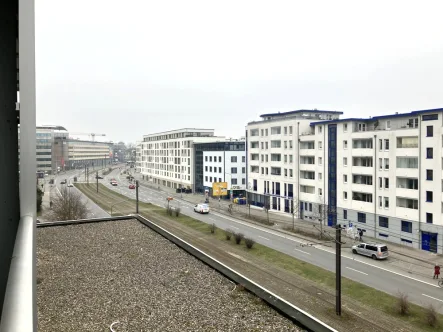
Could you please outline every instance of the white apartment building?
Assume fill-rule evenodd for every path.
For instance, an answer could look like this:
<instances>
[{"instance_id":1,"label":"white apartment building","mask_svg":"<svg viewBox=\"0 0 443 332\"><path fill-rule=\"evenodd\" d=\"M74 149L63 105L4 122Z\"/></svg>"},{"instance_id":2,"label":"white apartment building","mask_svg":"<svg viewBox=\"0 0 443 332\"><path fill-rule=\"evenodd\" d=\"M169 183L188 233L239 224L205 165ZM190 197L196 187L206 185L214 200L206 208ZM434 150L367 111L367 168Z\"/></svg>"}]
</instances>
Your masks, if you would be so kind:
<instances>
[{"instance_id":1,"label":"white apartment building","mask_svg":"<svg viewBox=\"0 0 443 332\"><path fill-rule=\"evenodd\" d=\"M203 129L187 128L176 130L146 135L143 138L141 150L141 171L143 178L155 184L175 189L183 188L195 190L194 169L194 143L213 142L224 138L214 136L214 129Z\"/></svg>"},{"instance_id":2,"label":"white apartment building","mask_svg":"<svg viewBox=\"0 0 443 332\"><path fill-rule=\"evenodd\" d=\"M136 163L135 168L136 166L136 172L141 172L141 159L142 151L142 143L141 141L137 141L136 144Z\"/></svg>"},{"instance_id":3,"label":"white apartment building","mask_svg":"<svg viewBox=\"0 0 443 332\"><path fill-rule=\"evenodd\" d=\"M331 226L336 224L353 225L364 231L366 235L377 238L382 242L390 241L434 252L442 253L443 235L443 192L443 109L433 109L407 113L373 117L368 119L338 119L312 122L308 131L300 130L299 141L299 149L294 151L294 159L299 158L299 173L294 166L295 178L293 182L298 193L293 193L294 201L298 206L298 215L303 218L318 218L320 208L326 210L323 214L326 223ZM261 190L260 182L270 181L277 183L276 177L261 178L251 173L251 179L257 178L257 191ZM267 165L263 166L285 168L284 160L280 166ZM286 211L280 207L271 204L271 208ZM289 122L284 122L281 127L289 126ZM252 125L248 125L249 131L255 129ZM285 187L287 181L282 181Z\"/></svg>"},{"instance_id":4,"label":"white apartment building","mask_svg":"<svg viewBox=\"0 0 443 332\"><path fill-rule=\"evenodd\" d=\"M222 141L218 142L195 144L196 158L196 191L201 192L205 189L212 191L213 183L220 182L227 182L227 189L233 193L233 197L245 195L246 185L246 163L245 140L233 140L229 141Z\"/></svg>"},{"instance_id":5,"label":"white apartment building","mask_svg":"<svg viewBox=\"0 0 443 332\"><path fill-rule=\"evenodd\" d=\"M268 205L271 210L298 214L302 206L297 202L314 196L315 187L311 186L314 179L307 178L299 181L298 174L308 177L306 170L316 169L316 161L323 163L321 153L311 149L307 144L298 139L312 132L311 123L316 121L333 120L339 119L342 112L311 110L298 110L289 112L267 114L261 115L262 120L248 123L247 128L247 179L250 203L260 207ZM321 203L323 199L323 193L311 201Z\"/></svg>"}]
</instances>

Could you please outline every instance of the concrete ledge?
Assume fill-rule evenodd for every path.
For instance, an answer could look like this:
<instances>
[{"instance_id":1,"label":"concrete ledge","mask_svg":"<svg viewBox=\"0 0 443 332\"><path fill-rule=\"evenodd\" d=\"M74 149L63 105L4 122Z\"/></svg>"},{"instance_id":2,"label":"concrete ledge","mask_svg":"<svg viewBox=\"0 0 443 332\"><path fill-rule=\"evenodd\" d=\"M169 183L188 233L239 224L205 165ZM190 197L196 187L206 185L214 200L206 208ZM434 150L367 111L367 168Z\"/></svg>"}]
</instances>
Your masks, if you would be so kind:
<instances>
[{"instance_id":1,"label":"concrete ledge","mask_svg":"<svg viewBox=\"0 0 443 332\"><path fill-rule=\"evenodd\" d=\"M304 326L312 331L319 332L336 332L336 330L306 312L283 299L244 276L212 257L166 230L145 218L139 215L132 216L148 227L183 249L206 264L217 270L228 278L237 283L242 285L251 292L262 299L292 320Z\"/></svg>"},{"instance_id":2,"label":"concrete ledge","mask_svg":"<svg viewBox=\"0 0 443 332\"><path fill-rule=\"evenodd\" d=\"M127 220L136 218L137 217L130 215L125 216L110 217L100 218L85 219L75 220L59 221L51 222L42 222L37 224L37 227L61 226L77 224L83 224L97 222L112 221Z\"/></svg>"}]
</instances>

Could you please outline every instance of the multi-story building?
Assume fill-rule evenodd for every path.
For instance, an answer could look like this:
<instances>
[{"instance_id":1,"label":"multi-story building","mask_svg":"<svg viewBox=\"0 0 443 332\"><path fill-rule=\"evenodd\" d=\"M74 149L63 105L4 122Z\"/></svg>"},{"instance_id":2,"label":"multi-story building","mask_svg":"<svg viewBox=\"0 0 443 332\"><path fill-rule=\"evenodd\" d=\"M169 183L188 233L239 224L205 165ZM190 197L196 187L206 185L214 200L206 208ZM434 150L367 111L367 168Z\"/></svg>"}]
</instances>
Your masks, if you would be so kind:
<instances>
[{"instance_id":1,"label":"multi-story building","mask_svg":"<svg viewBox=\"0 0 443 332\"><path fill-rule=\"evenodd\" d=\"M141 172L141 164L142 147L142 143L141 141L137 141L136 144L136 163L135 168L136 166L136 172Z\"/></svg>"},{"instance_id":2,"label":"multi-story building","mask_svg":"<svg viewBox=\"0 0 443 332\"><path fill-rule=\"evenodd\" d=\"M290 212L286 207L286 196L291 197L300 218L323 219L330 227L337 224L348 225L352 224L369 236L385 241L400 243L425 250L442 253L443 235L443 194L443 159L443 109L432 109L407 113L378 116L367 119L333 119L322 121L313 121L307 131L300 130L299 145L293 152L299 166L294 166L294 187L290 188L285 176L285 165L284 160L279 166L264 162L263 167L283 168L283 175L277 175L275 170L267 177L252 172L248 174L253 183L252 198L262 193L261 182L272 201L285 200L285 208L271 203L271 209ZM248 125L248 149L253 145L253 132L258 126L254 123ZM248 159L256 159L254 150L248 153ZM255 165L253 160L248 160L250 172ZM281 127L290 126L289 122L285 120ZM282 186L285 188L283 194L276 189ZM268 181L274 186L269 189Z\"/></svg>"},{"instance_id":3,"label":"multi-story building","mask_svg":"<svg viewBox=\"0 0 443 332\"><path fill-rule=\"evenodd\" d=\"M79 140L62 137L58 137L54 139L53 155L52 157L57 169L64 170L81 168L85 166L94 168L97 167L105 167L112 163L111 143L92 141Z\"/></svg>"},{"instance_id":4,"label":"multi-story building","mask_svg":"<svg viewBox=\"0 0 443 332\"><path fill-rule=\"evenodd\" d=\"M194 166L194 143L213 142L224 138L214 136L214 129L199 129L187 128L176 130L146 135L143 138L141 160L141 171L143 178L155 184L175 189L184 188L195 191Z\"/></svg>"},{"instance_id":5,"label":"multi-story building","mask_svg":"<svg viewBox=\"0 0 443 332\"><path fill-rule=\"evenodd\" d=\"M248 123L247 128L247 183L249 194L249 200L251 204L262 207L267 207L272 210L295 214L301 210L299 203L300 199L311 198L312 202L322 202L323 193L314 199L316 192L311 183L316 181L308 171L315 171L317 163L319 168L323 162L323 156L313 148L314 140L304 141L299 139L305 136L312 137L312 130L311 123L316 121L333 120L339 119L342 112L310 110L299 110L290 112L267 114L261 115L262 120ZM299 182L298 174L302 174L304 180Z\"/></svg>"},{"instance_id":6,"label":"multi-story building","mask_svg":"<svg viewBox=\"0 0 443 332\"><path fill-rule=\"evenodd\" d=\"M36 126L36 152L37 168L37 172L40 172L50 174L57 170L56 162L53 157L53 151L54 143L55 139L60 138L67 138L69 134L67 130L63 126L49 125ZM20 149L20 125L18 125L19 143L19 151Z\"/></svg>"},{"instance_id":7,"label":"multi-story building","mask_svg":"<svg viewBox=\"0 0 443 332\"><path fill-rule=\"evenodd\" d=\"M227 190L232 191L233 197L241 196L245 195L246 185L246 164L245 141L243 138L242 140L226 140L217 142L201 143L194 144L195 158L195 192L202 192L208 188L211 195L212 187L214 182L227 182Z\"/></svg>"}]
</instances>

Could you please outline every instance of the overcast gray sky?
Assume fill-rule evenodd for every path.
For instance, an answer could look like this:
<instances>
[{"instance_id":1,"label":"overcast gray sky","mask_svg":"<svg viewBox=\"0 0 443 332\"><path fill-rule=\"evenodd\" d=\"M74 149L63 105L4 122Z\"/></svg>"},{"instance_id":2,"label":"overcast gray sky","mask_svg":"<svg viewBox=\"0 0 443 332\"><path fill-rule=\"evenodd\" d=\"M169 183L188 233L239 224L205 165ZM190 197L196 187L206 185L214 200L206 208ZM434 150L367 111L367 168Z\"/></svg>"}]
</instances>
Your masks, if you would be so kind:
<instances>
[{"instance_id":1,"label":"overcast gray sky","mask_svg":"<svg viewBox=\"0 0 443 332\"><path fill-rule=\"evenodd\" d=\"M108 140L131 142L141 139L143 134L186 127L215 128L216 134L236 137L243 136L246 122L258 119L260 114L299 109L319 109L343 111L345 117L358 117L443 107L443 1L373 1L278 1L144 0L38 0L36 9L37 123L65 125L69 131L105 133Z\"/></svg>"}]
</instances>

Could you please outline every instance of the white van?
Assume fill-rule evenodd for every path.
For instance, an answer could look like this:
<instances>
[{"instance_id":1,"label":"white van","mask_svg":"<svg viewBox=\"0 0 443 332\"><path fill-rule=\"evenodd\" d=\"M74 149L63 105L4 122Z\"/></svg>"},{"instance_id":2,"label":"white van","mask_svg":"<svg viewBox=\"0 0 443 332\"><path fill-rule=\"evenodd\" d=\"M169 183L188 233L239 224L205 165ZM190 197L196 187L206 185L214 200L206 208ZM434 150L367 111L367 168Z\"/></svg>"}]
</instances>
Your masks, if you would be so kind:
<instances>
[{"instance_id":1,"label":"white van","mask_svg":"<svg viewBox=\"0 0 443 332\"><path fill-rule=\"evenodd\" d=\"M360 243L362 244L354 245L352 248L352 252L355 254L359 254L364 255L370 257L374 259L384 259L388 258L389 255L387 246L382 244L368 243Z\"/></svg>"}]
</instances>

